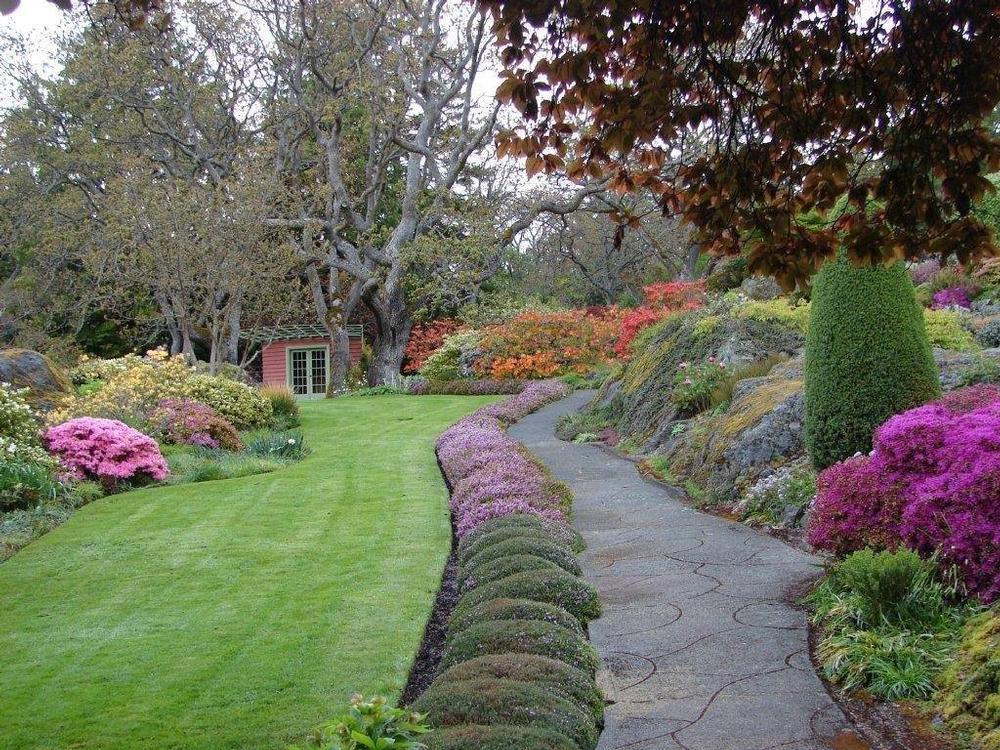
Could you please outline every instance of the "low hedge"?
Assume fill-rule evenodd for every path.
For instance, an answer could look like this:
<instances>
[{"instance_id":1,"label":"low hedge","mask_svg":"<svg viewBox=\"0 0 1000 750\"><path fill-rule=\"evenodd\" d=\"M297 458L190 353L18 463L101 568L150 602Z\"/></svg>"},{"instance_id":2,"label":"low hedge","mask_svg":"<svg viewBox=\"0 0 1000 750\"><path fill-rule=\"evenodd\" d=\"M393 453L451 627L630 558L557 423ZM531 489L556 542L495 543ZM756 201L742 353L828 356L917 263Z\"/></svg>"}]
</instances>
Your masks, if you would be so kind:
<instances>
[{"instance_id":1,"label":"low hedge","mask_svg":"<svg viewBox=\"0 0 1000 750\"><path fill-rule=\"evenodd\" d=\"M471 570L490 565L514 556L529 555L542 558L555 564L568 573L578 576L583 574L576 556L568 546L552 540L535 537L515 537L502 541L498 541L483 548L470 557L465 557L461 565L463 569Z\"/></svg>"},{"instance_id":2,"label":"low hedge","mask_svg":"<svg viewBox=\"0 0 1000 750\"><path fill-rule=\"evenodd\" d=\"M514 539L540 539L551 541L552 537L544 529L526 526L515 526L511 527L498 529L487 534L477 536L471 543L464 539L460 543L457 550L458 563L463 564L467 561L492 545Z\"/></svg>"},{"instance_id":3,"label":"low hedge","mask_svg":"<svg viewBox=\"0 0 1000 750\"><path fill-rule=\"evenodd\" d=\"M513 653L542 655L562 661L591 675L595 675L599 664L598 656L595 650L584 638L559 626L545 621L516 620L512 621L490 621L474 624L459 632L454 633L447 639L445 653L441 662L441 670L482 656Z\"/></svg>"},{"instance_id":4,"label":"low hedge","mask_svg":"<svg viewBox=\"0 0 1000 750\"><path fill-rule=\"evenodd\" d=\"M512 654L508 653L480 657L454 666L439 676L434 684L482 679L499 679L530 683L556 693L592 714L598 726L602 725L605 703L603 697L592 679L584 672L559 660L532 654Z\"/></svg>"},{"instance_id":5,"label":"low hedge","mask_svg":"<svg viewBox=\"0 0 1000 750\"><path fill-rule=\"evenodd\" d=\"M576 552L581 552L585 548L585 544L581 536L577 531L567 524L523 513L516 513L486 521L463 538L459 546L460 550L468 549L482 537L497 531L518 528L531 528L541 530L550 538L563 542Z\"/></svg>"},{"instance_id":6,"label":"low hedge","mask_svg":"<svg viewBox=\"0 0 1000 750\"><path fill-rule=\"evenodd\" d=\"M480 586L518 573L541 570L563 570L555 562L533 554L519 554L488 561L482 565L462 567L459 576L459 591L468 591Z\"/></svg>"},{"instance_id":7,"label":"low hedge","mask_svg":"<svg viewBox=\"0 0 1000 750\"><path fill-rule=\"evenodd\" d=\"M426 745L429 750L578 750L577 745L563 734L548 730L528 727L463 725L435 730L423 736L420 741Z\"/></svg>"},{"instance_id":8,"label":"low hedge","mask_svg":"<svg viewBox=\"0 0 1000 750\"><path fill-rule=\"evenodd\" d=\"M487 601L467 611L461 617L452 617L449 626L449 633L454 634L480 623L515 620L544 621L561 627L581 637L585 634L577 618L562 608L551 604L523 599L500 598Z\"/></svg>"},{"instance_id":9,"label":"low hedge","mask_svg":"<svg viewBox=\"0 0 1000 750\"><path fill-rule=\"evenodd\" d=\"M585 624L600 615L601 607L596 589L578 577L562 571L533 571L510 576L479 587L463 595L456 605L454 616L461 616L474 607L488 600L500 598L521 598L553 604L565 609Z\"/></svg>"},{"instance_id":10,"label":"low hedge","mask_svg":"<svg viewBox=\"0 0 1000 750\"><path fill-rule=\"evenodd\" d=\"M530 683L498 679L479 679L437 684L423 694L412 704L415 711L429 714L435 726L440 727L467 725L506 725L537 728L559 733L570 739L581 750L591 750L596 747L598 736L597 728L591 714L555 693Z\"/></svg>"}]
</instances>

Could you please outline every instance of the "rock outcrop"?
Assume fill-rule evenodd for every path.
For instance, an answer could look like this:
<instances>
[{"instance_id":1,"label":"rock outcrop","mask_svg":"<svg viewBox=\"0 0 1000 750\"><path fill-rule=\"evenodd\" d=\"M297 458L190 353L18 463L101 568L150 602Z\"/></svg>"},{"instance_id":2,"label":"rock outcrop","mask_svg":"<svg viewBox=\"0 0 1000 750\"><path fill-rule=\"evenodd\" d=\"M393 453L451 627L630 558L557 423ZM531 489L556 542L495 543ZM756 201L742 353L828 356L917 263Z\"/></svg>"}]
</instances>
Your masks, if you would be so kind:
<instances>
[{"instance_id":1,"label":"rock outcrop","mask_svg":"<svg viewBox=\"0 0 1000 750\"><path fill-rule=\"evenodd\" d=\"M60 396L70 392L71 386L68 378L49 358L35 351L14 348L0 350L0 382L10 383L17 388L27 388L31 391L27 399L33 408L44 411L52 408Z\"/></svg>"}]
</instances>

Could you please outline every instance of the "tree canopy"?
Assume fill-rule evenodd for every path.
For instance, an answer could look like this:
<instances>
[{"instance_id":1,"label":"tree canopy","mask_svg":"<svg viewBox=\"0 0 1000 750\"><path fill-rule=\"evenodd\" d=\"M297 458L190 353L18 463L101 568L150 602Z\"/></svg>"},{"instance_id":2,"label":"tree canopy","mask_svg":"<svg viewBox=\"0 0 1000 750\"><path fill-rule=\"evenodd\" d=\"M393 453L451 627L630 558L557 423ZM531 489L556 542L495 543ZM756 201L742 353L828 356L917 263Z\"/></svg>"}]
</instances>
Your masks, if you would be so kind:
<instances>
[{"instance_id":1,"label":"tree canopy","mask_svg":"<svg viewBox=\"0 0 1000 750\"><path fill-rule=\"evenodd\" d=\"M1000 142L986 121L1000 100L1000 17L995 0L756 0L690 0L666 3L655 0L483 0L493 11L507 69L497 97L518 107L525 121L500 135L500 153L524 157L529 173L564 169L573 176L608 177L619 191L652 188L666 211L679 211L695 226L706 249L731 254L747 247L753 270L774 273L787 284L807 277L843 243L853 260L882 261L893 258L956 254L961 261L998 252L990 232L969 210L992 186L984 174L1000 169ZM828 210L846 195L851 207L824 226L804 226L794 218L806 212ZM696 136L710 145L694 160L666 169L675 150Z\"/></svg>"}]
</instances>

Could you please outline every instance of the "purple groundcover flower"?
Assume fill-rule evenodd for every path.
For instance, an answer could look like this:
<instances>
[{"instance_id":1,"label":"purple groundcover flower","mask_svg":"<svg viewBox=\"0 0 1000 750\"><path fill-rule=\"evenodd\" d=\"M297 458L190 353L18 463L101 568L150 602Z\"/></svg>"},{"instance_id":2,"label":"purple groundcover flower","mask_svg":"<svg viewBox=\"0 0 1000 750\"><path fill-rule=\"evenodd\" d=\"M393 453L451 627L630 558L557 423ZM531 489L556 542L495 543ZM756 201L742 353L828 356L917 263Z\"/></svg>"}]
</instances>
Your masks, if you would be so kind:
<instances>
[{"instance_id":1,"label":"purple groundcover flower","mask_svg":"<svg viewBox=\"0 0 1000 750\"><path fill-rule=\"evenodd\" d=\"M953 307L959 307L967 309L971 308L972 304L969 292L965 287L950 287L941 290L935 293L932 298L932 307L935 309L941 309Z\"/></svg>"},{"instance_id":2,"label":"purple groundcover flower","mask_svg":"<svg viewBox=\"0 0 1000 750\"><path fill-rule=\"evenodd\" d=\"M506 434L505 427L544 405L568 394L568 386L558 381L537 381L529 384L518 394L498 403L483 408L464 418L444 432L437 441L437 453L443 470L452 488L451 507L458 535L464 536L487 520L516 513L527 513L558 522L566 522L565 515L559 507L559 499L549 488L551 482L545 471L520 444Z\"/></svg>"},{"instance_id":3,"label":"purple groundcover flower","mask_svg":"<svg viewBox=\"0 0 1000 750\"><path fill-rule=\"evenodd\" d=\"M819 477L816 504L810 524L809 540L818 547L841 553L867 546L888 548L900 543L925 554L937 553L943 562L958 567L967 589L988 603L1000 598L1000 391L996 386L981 385L955 391L940 400L896 415L875 431L872 455L854 458L826 469Z\"/></svg>"}]
</instances>

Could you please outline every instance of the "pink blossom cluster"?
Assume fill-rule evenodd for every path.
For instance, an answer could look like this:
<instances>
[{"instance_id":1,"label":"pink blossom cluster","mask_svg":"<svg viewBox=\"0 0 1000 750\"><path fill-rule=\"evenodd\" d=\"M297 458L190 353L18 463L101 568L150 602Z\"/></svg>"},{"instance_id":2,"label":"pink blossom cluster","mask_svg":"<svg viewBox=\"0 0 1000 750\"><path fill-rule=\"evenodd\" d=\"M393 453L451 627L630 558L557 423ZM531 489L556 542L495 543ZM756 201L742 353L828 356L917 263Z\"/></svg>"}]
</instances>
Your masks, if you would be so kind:
<instances>
[{"instance_id":1,"label":"pink blossom cluster","mask_svg":"<svg viewBox=\"0 0 1000 750\"><path fill-rule=\"evenodd\" d=\"M865 546L889 548L901 543L924 554L937 553L944 564L953 564L961 571L967 589L987 603L1000 598L1000 389L992 385L976 385L953 393L940 400L894 416L876 431L871 455L851 459L828 469L819 476L816 504L810 524L809 539L814 546L842 553Z\"/></svg>"},{"instance_id":2,"label":"pink blossom cluster","mask_svg":"<svg viewBox=\"0 0 1000 750\"><path fill-rule=\"evenodd\" d=\"M551 490L551 481L544 470L522 446L506 434L504 427L548 403L567 394L568 388L559 381L540 381L528 385L520 394L481 409L458 422L442 434L437 443L437 452L442 467L452 489L451 508L458 535L464 536L487 520L516 513L526 513L565 523L565 517L559 506L559 496Z\"/></svg>"},{"instance_id":3,"label":"pink blossom cluster","mask_svg":"<svg viewBox=\"0 0 1000 750\"><path fill-rule=\"evenodd\" d=\"M203 403L188 399L171 399L162 400L150 414L149 421L155 431L166 442L176 444L190 444L214 449L221 448L234 451L242 450L242 444L235 428L231 423L222 417L211 407Z\"/></svg>"},{"instance_id":4,"label":"pink blossom cluster","mask_svg":"<svg viewBox=\"0 0 1000 750\"><path fill-rule=\"evenodd\" d=\"M49 452L57 456L72 477L80 479L96 479L107 487L113 487L123 481L146 478L160 481L170 472L155 440L117 420L99 418L83 417L74 419L48 429L43 437Z\"/></svg>"},{"instance_id":5,"label":"pink blossom cluster","mask_svg":"<svg viewBox=\"0 0 1000 750\"><path fill-rule=\"evenodd\" d=\"M935 293L932 298L932 307L935 309L941 309L953 307L959 307L967 309L971 308L972 303L968 289L964 287L956 286L942 289Z\"/></svg>"}]
</instances>

